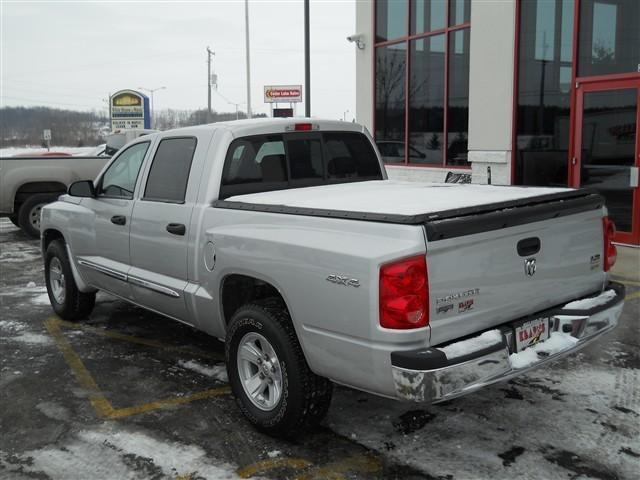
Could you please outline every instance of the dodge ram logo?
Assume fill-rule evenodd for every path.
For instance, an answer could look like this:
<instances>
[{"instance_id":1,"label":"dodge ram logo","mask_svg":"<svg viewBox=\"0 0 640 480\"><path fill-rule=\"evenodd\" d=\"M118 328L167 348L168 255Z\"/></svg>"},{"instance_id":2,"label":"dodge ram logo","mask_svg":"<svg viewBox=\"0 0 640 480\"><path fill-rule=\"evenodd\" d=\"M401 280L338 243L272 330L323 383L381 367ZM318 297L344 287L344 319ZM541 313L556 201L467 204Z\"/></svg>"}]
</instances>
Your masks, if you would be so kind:
<instances>
[{"instance_id":1,"label":"dodge ram logo","mask_svg":"<svg viewBox=\"0 0 640 480\"><path fill-rule=\"evenodd\" d=\"M524 270L526 275L531 277L532 276L536 273L536 259L534 258L529 258L524 261Z\"/></svg>"}]
</instances>

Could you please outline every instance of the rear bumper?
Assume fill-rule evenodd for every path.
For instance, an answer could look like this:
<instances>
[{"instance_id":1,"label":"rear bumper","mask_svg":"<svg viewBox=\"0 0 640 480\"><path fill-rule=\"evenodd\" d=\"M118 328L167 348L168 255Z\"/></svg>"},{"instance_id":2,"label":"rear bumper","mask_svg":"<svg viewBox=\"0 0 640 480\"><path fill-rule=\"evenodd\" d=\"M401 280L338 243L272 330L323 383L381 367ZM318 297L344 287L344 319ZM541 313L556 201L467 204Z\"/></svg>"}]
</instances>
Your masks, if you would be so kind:
<instances>
[{"instance_id":1,"label":"rear bumper","mask_svg":"<svg viewBox=\"0 0 640 480\"><path fill-rule=\"evenodd\" d=\"M397 397L404 400L435 403L467 394L491 384L503 381L575 352L614 328L617 324L624 305L625 288L622 284L611 282L602 293L593 298L608 299L597 303L593 307L580 310L561 307L538 313L530 318L550 317L550 338L518 353L513 353L513 327L507 324L485 334L484 338L495 338L494 343L487 346L487 341L477 340L480 334L463 342L470 347L468 352L458 344L454 350L465 353L454 358L448 358L443 348L425 348L409 351L391 352L392 371ZM616 292L614 297L610 298L610 291Z\"/></svg>"}]
</instances>

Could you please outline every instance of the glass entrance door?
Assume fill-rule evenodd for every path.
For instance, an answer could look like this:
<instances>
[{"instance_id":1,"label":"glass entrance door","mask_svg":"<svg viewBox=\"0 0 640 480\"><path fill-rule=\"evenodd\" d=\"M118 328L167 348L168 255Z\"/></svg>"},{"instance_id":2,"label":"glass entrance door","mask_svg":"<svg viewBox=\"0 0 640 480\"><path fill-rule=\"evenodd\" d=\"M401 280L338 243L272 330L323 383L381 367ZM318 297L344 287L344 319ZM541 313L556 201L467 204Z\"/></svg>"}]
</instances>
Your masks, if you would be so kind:
<instances>
[{"instance_id":1,"label":"glass entrance door","mask_svg":"<svg viewBox=\"0 0 640 480\"><path fill-rule=\"evenodd\" d=\"M571 184L576 187L586 187L595 189L604 196L610 217L615 222L618 232L614 240L623 243L640 244L640 198L638 172L640 165L640 137L638 130L640 115L640 79L630 79L579 84L577 97L575 141L573 153Z\"/></svg>"}]
</instances>

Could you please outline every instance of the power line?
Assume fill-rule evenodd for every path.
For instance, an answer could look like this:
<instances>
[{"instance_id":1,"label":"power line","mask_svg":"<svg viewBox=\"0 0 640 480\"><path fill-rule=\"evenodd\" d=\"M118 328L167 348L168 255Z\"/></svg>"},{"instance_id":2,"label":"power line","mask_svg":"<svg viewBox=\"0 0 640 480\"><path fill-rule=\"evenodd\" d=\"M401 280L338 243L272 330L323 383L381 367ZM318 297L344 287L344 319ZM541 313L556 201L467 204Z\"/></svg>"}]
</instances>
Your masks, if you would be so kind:
<instances>
[{"instance_id":1,"label":"power line","mask_svg":"<svg viewBox=\"0 0 640 480\"><path fill-rule=\"evenodd\" d=\"M0 98L7 99L23 101L34 102L40 102L40 104L34 106L45 106L48 104L55 105L72 106L88 108L98 110L102 109L95 106L97 105L76 104L72 103L55 102L47 100L29 98L21 97L8 96L0 93Z\"/></svg>"}]
</instances>

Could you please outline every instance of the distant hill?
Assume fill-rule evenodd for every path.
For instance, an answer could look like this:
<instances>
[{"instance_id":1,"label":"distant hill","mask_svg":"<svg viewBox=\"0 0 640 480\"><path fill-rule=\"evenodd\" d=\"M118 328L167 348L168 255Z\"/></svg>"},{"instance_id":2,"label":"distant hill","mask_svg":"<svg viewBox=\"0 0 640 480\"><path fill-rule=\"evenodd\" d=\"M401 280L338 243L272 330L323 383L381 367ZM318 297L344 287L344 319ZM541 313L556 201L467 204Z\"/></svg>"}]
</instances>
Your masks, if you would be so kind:
<instances>
[{"instance_id":1,"label":"distant hill","mask_svg":"<svg viewBox=\"0 0 640 480\"><path fill-rule=\"evenodd\" d=\"M51 145L88 146L102 143L102 136L109 130L109 123L107 118L95 112L84 112L68 110L54 109L46 107L2 107L0 111L0 147L5 147L42 144L43 129L50 129L52 133Z\"/></svg>"},{"instance_id":2,"label":"distant hill","mask_svg":"<svg viewBox=\"0 0 640 480\"><path fill-rule=\"evenodd\" d=\"M50 129L52 133L51 145L82 146L93 146L104 142L104 136L110 132L110 126L109 119L100 113L56 109L45 107L2 107L0 111L0 148L17 147L43 144L43 129ZM155 128L164 130L207 123L207 114L206 109L196 110L186 110L166 109L155 113ZM225 121L246 118L246 113L212 112L211 122ZM257 117L265 117L265 114L258 114Z\"/></svg>"}]
</instances>

